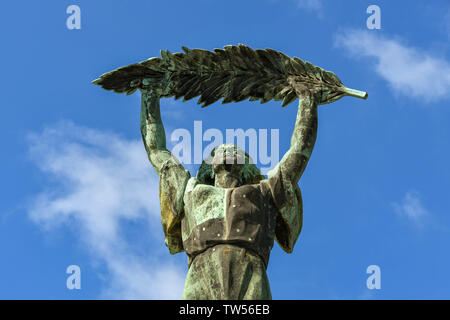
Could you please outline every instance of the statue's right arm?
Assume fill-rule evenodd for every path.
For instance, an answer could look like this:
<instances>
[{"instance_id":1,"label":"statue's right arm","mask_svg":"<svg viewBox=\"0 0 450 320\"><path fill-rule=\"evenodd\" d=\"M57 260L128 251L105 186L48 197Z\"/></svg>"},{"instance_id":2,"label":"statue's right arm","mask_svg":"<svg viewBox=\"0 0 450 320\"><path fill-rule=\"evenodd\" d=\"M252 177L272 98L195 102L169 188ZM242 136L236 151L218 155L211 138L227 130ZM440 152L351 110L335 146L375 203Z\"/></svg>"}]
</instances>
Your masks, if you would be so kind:
<instances>
[{"instance_id":1,"label":"statue's right arm","mask_svg":"<svg viewBox=\"0 0 450 320\"><path fill-rule=\"evenodd\" d=\"M166 148L166 140L164 127L161 119L160 108L160 95L149 88L148 90L142 90L142 96L140 125L142 137L149 160L160 178L160 183L159 191L162 227L165 234L165 242L167 246L172 254L184 251L181 233L181 219L184 213L184 206L183 197L185 188L190 177L189 171L185 170L179 161Z\"/></svg>"},{"instance_id":2,"label":"statue's right arm","mask_svg":"<svg viewBox=\"0 0 450 320\"><path fill-rule=\"evenodd\" d=\"M141 107L140 126L143 142L149 159L157 174L160 175L163 164L173 155L166 149L166 139L164 127L161 119L160 108L160 96L155 90L150 89L148 90L142 90L141 101Z\"/></svg>"}]
</instances>

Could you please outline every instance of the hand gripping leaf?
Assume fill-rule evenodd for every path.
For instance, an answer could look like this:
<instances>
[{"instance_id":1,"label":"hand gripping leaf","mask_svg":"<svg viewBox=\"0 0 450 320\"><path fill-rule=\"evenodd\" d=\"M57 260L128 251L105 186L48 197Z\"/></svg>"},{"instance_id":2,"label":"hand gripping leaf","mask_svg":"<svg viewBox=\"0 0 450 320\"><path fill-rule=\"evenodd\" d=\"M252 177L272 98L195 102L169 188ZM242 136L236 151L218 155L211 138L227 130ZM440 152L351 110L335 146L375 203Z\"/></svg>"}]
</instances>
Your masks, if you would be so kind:
<instances>
[{"instance_id":1,"label":"hand gripping leaf","mask_svg":"<svg viewBox=\"0 0 450 320\"><path fill-rule=\"evenodd\" d=\"M161 97L183 97L184 101L200 96L198 103L204 107L213 103L222 98L222 103L237 102L249 99L253 101L259 100L263 103L272 100L283 101L282 106L286 106L300 96L313 95L318 104L324 104L333 102L347 95L366 99L368 93L346 88L335 74L313 65L296 57L291 58L280 52L270 49L263 50L259 49L254 50L240 43L238 46L227 45L222 49L214 49L214 52L200 49L190 49L182 47L184 53L171 53L167 51L161 50L161 58L154 57L144 61L126 66L104 74L93 83L113 92L130 94L139 89L157 89Z\"/></svg>"}]
</instances>

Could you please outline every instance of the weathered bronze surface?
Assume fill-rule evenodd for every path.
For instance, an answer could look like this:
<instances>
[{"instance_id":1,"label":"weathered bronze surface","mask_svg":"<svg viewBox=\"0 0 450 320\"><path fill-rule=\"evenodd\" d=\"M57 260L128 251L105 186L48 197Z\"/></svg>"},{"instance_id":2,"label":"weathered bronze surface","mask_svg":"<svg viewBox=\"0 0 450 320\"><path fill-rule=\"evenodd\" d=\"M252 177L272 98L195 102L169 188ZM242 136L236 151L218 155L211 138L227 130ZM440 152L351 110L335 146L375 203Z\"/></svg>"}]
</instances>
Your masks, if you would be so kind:
<instances>
[{"instance_id":1,"label":"weathered bronze surface","mask_svg":"<svg viewBox=\"0 0 450 320\"><path fill-rule=\"evenodd\" d=\"M301 193L298 182L309 160L315 143L317 131L317 106L335 101L346 95L366 99L368 93L346 88L336 75L297 58L290 58L280 52L271 49L255 50L243 45L218 48L214 52L198 49L191 50L183 47L184 53L172 54L168 51L161 51L162 58L153 58L106 73L93 82L108 90L130 94L138 89L142 91L141 116L141 134L150 161L160 178L160 190L161 221L165 235L165 242L171 254L186 251L189 268L182 299L272 299L266 272L274 239L284 251L291 253L301 231L303 210ZM275 168L264 177L245 151L231 144L221 145L213 150L209 158L204 160L194 178L166 148L166 140L160 112L160 97L173 97L187 100L200 95L198 102L206 106L222 98L224 103L247 99L265 102L272 100L282 100L284 106L300 97L296 121L289 149Z\"/></svg>"}]
</instances>

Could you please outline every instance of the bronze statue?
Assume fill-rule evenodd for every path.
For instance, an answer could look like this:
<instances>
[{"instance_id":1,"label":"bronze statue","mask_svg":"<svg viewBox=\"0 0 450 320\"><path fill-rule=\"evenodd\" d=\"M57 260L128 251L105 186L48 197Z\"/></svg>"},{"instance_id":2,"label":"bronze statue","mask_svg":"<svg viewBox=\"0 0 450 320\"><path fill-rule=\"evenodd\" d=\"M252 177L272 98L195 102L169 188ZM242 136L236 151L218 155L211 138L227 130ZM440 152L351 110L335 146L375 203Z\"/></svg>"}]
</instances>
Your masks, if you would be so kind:
<instances>
[{"instance_id":1,"label":"bronze statue","mask_svg":"<svg viewBox=\"0 0 450 320\"><path fill-rule=\"evenodd\" d=\"M165 242L172 254L185 251L188 257L189 268L182 299L271 299L271 292L266 273L270 253L275 239L284 251L291 253L302 228L302 199L298 182L309 160L315 143L317 128L317 106L335 101L346 95L367 99L367 93L346 88L334 74L295 57L291 58L273 49L254 50L242 44L212 51L183 48L184 52L172 54L168 51L161 51L161 58L153 58L106 73L93 82L108 90L130 94L138 89L142 91L141 124L142 137L150 161L160 178L160 194L161 220L165 236ZM300 97L299 106L290 148L275 168L264 177L246 152L233 145L226 144L215 147L208 159L204 159L195 178L189 173L166 148L166 138L160 114L159 98L172 96L186 100L199 96L198 104L203 103L203 107L223 98L222 103L235 102L247 99L265 102L272 100L283 100L282 107Z\"/></svg>"}]
</instances>

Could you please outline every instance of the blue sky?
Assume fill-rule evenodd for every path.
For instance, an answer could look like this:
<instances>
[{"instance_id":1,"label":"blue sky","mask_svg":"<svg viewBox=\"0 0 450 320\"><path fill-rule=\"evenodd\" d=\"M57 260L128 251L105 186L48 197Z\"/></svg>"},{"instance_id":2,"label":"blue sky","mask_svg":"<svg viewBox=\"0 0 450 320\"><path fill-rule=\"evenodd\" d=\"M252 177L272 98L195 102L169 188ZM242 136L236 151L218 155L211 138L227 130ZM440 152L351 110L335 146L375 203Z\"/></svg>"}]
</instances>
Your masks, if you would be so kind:
<instances>
[{"instance_id":1,"label":"blue sky","mask_svg":"<svg viewBox=\"0 0 450 320\"><path fill-rule=\"evenodd\" d=\"M211 50L229 44L243 43L253 48L272 48L303 59L336 73L346 86L369 92L367 101L347 97L319 108L319 132L311 160L300 182L304 205L304 227L294 251L290 256L275 245L271 257L268 274L274 299L449 299L450 196L449 105L450 81L450 7L447 1L330 1L320 0L210 1L75 1L10 1L2 4L0 27L2 34L1 69L1 144L3 152L0 161L1 190L0 213L0 299L155 299L180 298L187 269L185 254L170 255L164 244L159 219L158 180L146 158L139 131L139 92L129 96L113 94L91 84L99 75L118 67L159 55L160 48L178 52L184 46ZM280 158L288 148L296 113L296 102L282 109L279 102L244 102L199 108L195 100L184 102L164 99L161 106L167 137L178 127L193 131L194 121L202 121L203 128L279 129ZM73 3L81 7L81 30L68 30L66 8ZM66 268L75 264L81 267L81 290L68 290ZM366 7L377 4L381 10L381 30L368 30ZM368 290L366 268L377 264L381 270L381 290ZM187 166L193 175L198 165Z\"/></svg>"}]
</instances>

